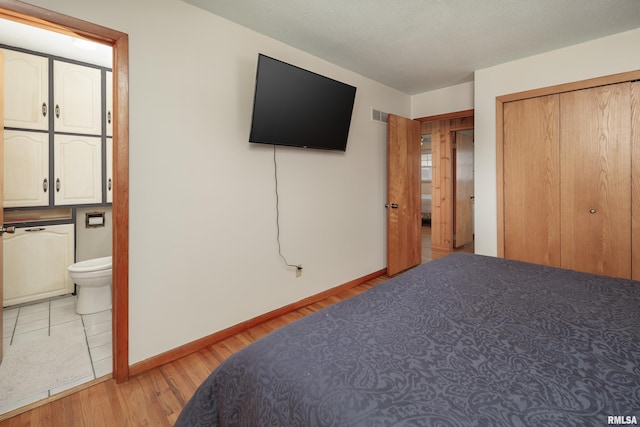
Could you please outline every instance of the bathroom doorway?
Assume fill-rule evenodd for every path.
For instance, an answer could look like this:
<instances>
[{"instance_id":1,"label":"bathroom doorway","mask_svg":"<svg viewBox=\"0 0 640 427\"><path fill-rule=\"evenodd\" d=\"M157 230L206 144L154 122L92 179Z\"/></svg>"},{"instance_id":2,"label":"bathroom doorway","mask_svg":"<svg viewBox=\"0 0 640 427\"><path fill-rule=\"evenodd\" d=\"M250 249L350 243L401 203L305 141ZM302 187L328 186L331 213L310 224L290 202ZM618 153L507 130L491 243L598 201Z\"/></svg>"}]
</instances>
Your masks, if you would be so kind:
<instances>
[{"instance_id":1,"label":"bathroom doorway","mask_svg":"<svg viewBox=\"0 0 640 427\"><path fill-rule=\"evenodd\" d=\"M114 170L113 186L114 190L113 211L113 231L112 235L113 249L113 295L112 334L113 376L119 382L128 380L128 294L128 150L128 36L122 33L22 3L3 0L0 4L0 17L23 22L41 28L53 29L57 32L63 32L79 35L83 38L94 39L112 46L114 62L114 119Z\"/></svg>"}]
</instances>

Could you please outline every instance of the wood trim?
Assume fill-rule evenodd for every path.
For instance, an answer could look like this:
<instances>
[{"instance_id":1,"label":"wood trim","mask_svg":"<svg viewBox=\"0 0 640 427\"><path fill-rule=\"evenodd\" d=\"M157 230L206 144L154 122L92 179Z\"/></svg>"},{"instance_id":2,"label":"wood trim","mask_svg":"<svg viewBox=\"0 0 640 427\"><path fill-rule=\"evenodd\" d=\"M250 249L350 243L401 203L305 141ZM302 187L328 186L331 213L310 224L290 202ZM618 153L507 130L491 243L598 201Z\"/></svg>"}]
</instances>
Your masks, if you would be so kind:
<instances>
[{"instance_id":1,"label":"wood trim","mask_svg":"<svg viewBox=\"0 0 640 427\"><path fill-rule=\"evenodd\" d=\"M129 286L128 282L129 274L129 123L129 114L128 35L124 34L114 43L113 86L114 90L113 107L115 119L113 125L113 149L114 187L112 208L113 222L114 226L112 240L114 258L113 269L113 301L112 305L113 321L113 361L114 377L118 383L125 381L129 378L129 353L128 349L129 315Z\"/></svg>"},{"instance_id":2,"label":"wood trim","mask_svg":"<svg viewBox=\"0 0 640 427\"><path fill-rule=\"evenodd\" d=\"M504 183L504 131L504 102L497 98L496 103L496 157L497 161L496 166L497 206L497 256L504 259Z\"/></svg>"},{"instance_id":3,"label":"wood trim","mask_svg":"<svg viewBox=\"0 0 640 427\"><path fill-rule=\"evenodd\" d=\"M113 376L117 382L126 381L129 377L128 354L128 270L129 248L129 164L128 155L129 151L128 58L128 35L117 31L15 0L0 0L0 17L57 32L79 36L113 46L114 110L114 171L113 230L113 361Z\"/></svg>"},{"instance_id":4,"label":"wood trim","mask_svg":"<svg viewBox=\"0 0 640 427\"><path fill-rule=\"evenodd\" d=\"M632 274L631 276L632 280L640 281L640 81L636 81L631 84L631 159L632 181L632 228L631 232L632 240Z\"/></svg>"},{"instance_id":5,"label":"wood trim","mask_svg":"<svg viewBox=\"0 0 640 427\"><path fill-rule=\"evenodd\" d=\"M453 181L452 148L450 120L443 120L432 123L432 227L432 249L448 251L453 250Z\"/></svg>"},{"instance_id":6,"label":"wood trim","mask_svg":"<svg viewBox=\"0 0 640 427\"><path fill-rule=\"evenodd\" d=\"M470 109L461 111L442 114L431 116L429 116L413 119L422 122L428 122L444 120L450 120L464 118L474 118L474 109Z\"/></svg>"},{"instance_id":7,"label":"wood trim","mask_svg":"<svg viewBox=\"0 0 640 427\"><path fill-rule=\"evenodd\" d=\"M130 375L134 376L166 364L199 351L237 334L241 333L260 324L336 295L386 274L386 269L382 269L346 283L264 314L225 329L210 335L134 364L130 366Z\"/></svg>"},{"instance_id":8,"label":"wood trim","mask_svg":"<svg viewBox=\"0 0 640 427\"><path fill-rule=\"evenodd\" d=\"M631 81L640 79L640 70L626 72L573 82L536 89L499 96L495 99L503 103L530 98L543 96L578 90L607 85Z\"/></svg>"}]
</instances>

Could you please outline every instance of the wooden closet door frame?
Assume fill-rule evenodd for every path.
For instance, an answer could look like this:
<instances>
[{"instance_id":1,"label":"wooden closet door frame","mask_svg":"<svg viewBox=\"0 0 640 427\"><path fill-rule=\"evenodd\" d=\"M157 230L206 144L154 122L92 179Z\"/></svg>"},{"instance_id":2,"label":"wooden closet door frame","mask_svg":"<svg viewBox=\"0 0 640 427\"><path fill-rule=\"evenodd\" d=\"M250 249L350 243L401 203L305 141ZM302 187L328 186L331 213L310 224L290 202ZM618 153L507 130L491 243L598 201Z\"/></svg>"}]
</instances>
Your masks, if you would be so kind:
<instances>
[{"instance_id":1,"label":"wooden closet door frame","mask_svg":"<svg viewBox=\"0 0 640 427\"><path fill-rule=\"evenodd\" d=\"M114 117L113 140L113 200L112 207L113 223L112 242L113 248L112 285L113 377L119 384L129 379L128 324L128 311L129 225L129 118L128 95L128 38L127 34L19 1L13 0L0 0L0 17L47 30L87 39L111 46L113 50L113 105Z\"/></svg>"},{"instance_id":2,"label":"wooden closet door frame","mask_svg":"<svg viewBox=\"0 0 640 427\"><path fill-rule=\"evenodd\" d=\"M504 224L504 132L503 126L504 116L504 104L508 102L519 101L524 99L557 94L572 91L632 81L640 79L640 70L616 74L563 84L505 95L496 98L496 126L497 186L497 223L498 257L504 258L505 247Z\"/></svg>"}]
</instances>

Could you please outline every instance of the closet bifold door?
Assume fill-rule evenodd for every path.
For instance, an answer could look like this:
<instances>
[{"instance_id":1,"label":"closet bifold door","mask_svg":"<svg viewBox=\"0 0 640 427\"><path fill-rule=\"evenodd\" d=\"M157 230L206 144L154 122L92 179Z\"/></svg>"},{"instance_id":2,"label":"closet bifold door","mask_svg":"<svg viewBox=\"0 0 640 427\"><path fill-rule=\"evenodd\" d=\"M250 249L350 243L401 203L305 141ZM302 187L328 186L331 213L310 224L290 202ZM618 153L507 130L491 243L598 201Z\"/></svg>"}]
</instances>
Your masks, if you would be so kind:
<instances>
[{"instance_id":1,"label":"closet bifold door","mask_svg":"<svg viewBox=\"0 0 640 427\"><path fill-rule=\"evenodd\" d=\"M555 94L504 103L503 112L503 176L504 252L505 258L558 267L560 266L560 192L559 115L559 96Z\"/></svg>"},{"instance_id":2,"label":"closet bifold door","mask_svg":"<svg viewBox=\"0 0 640 427\"><path fill-rule=\"evenodd\" d=\"M632 164L632 256L632 279L640 282L640 81L631 82L631 114L632 156L631 160Z\"/></svg>"},{"instance_id":3,"label":"closet bifold door","mask_svg":"<svg viewBox=\"0 0 640 427\"><path fill-rule=\"evenodd\" d=\"M631 121L631 82L561 93L560 98L560 114L561 120L560 143L561 175L561 267L591 273L627 278L631 277Z\"/></svg>"}]
</instances>

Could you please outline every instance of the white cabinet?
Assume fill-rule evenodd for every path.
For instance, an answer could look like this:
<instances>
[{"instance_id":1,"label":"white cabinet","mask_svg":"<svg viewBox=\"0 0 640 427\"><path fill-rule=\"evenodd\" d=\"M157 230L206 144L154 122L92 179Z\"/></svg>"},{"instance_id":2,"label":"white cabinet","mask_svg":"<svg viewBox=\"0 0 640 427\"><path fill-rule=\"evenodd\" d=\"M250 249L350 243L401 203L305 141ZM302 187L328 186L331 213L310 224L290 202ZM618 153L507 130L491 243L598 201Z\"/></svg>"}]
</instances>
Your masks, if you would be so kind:
<instances>
[{"instance_id":1,"label":"white cabinet","mask_svg":"<svg viewBox=\"0 0 640 427\"><path fill-rule=\"evenodd\" d=\"M3 201L5 207L13 208L43 206L99 204L103 203L103 193L107 202L111 203L112 173L111 141L113 118L112 106L113 102L112 73L96 68L49 57L6 49L2 49L5 67L5 129L5 133ZM103 141L106 135L108 142L107 171L103 171Z\"/></svg>"},{"instance_id":2,"label":"white cabinet","mask_svg":"<svg viewBox=\"0 0 640 427\"><path fill-rule=\"evenodd\" d=\"M4 130L4 207L20 207L47 206L49 202L49 133L37 132Z\"/></svg>"},{"instance_id":3,"label":"white cabinet","mask_svg":"<svg viewBox=\"0 0 640 427\"><path fill-rule=\"evenodd\" d=\"M54 142L54 173L55 205L68 205L102 203L102 171L101 138L72 135L55 135Z\"/></svg>"},{"instance_id":4,"label":"white cabinet","mask_svg":"<svg viewBox=\"0 0 640 427\"><path fill-rule=\"evenodd\" d=\"M108 71L107 70L105 79L106 81L105 102L106 104L105 112L106 132L106 136L110 137L113 136L113 76L112 72Z\"/></svg>"},{"instance_id":5,"label":"white cabinet","mask_svg":"<svg viewBox=\"0 0 640 427\"><path fill-rule=\"evenodd\" d=\"M48 129L49 101L49 65L48 58L1 48L4 59L5 68L4 72L5 76L5 109L4 113L5 119L4 126L25 129L44 130Z\"/></svg>"},{"instance_id":6,"label":"white cabinet","mask_svg":"<svg viewBox=\"0 0 640 427\"><path fill-rule=\"evenodd\" d=\"M67 267L73 263L74 241L74 224L69 224L16 229L15 234L4 234L3 239L3 281L4 285L3 304L5 306L24 303L54 296L67 294L73 292L74 286L67 272Z\"/></svg>"},{"instance_id":7,"label":"white cabinet","mask_svg":"<svg viewBox=\"0 0 640 427\"><path fill-rule=\"evenodd\" d=\"M54 97L55 101L54 112L54 132L62 132L97 135L102 134L101 81L101 73L99 69L79 65L60 61L54 61Z\"/></svg>"},{"instance_id":8,"label":"white cabinet","mask_svg":"<svg viewBox=\"0 0 640 427\"><path fill-rule=\"evenodd\" d=\"M105 179L106 183L106 203L112 203L113 199L113 142L112 138L106 138L106 175Z\"/></svg>"}]
</instances>

